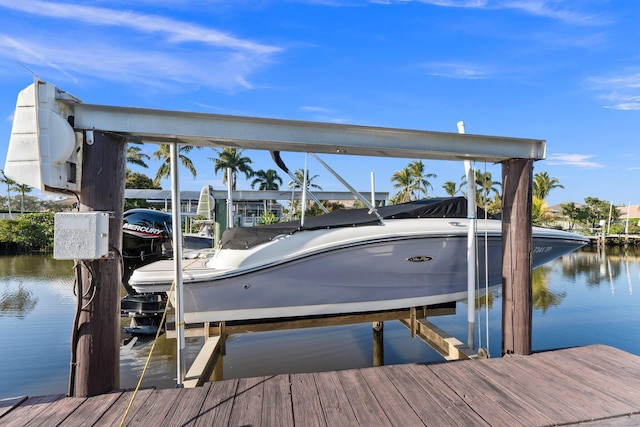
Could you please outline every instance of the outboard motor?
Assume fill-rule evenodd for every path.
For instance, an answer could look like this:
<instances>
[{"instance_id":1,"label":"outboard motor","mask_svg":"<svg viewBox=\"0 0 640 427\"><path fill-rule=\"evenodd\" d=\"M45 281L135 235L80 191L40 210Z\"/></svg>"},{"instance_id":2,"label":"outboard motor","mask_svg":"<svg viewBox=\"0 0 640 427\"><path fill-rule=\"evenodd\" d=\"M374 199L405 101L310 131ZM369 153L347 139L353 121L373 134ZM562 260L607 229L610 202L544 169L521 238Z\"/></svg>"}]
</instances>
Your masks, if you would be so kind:
<instances>
[{"instance_id":1,"label":"outboard motor","mask_svg":"<svg viewBox=\"0 0 640 427\"><path fill-rule=\"evenodd\" d=\"M130 269L127 276L130 276L130 272L136 268L158 260L171 257L172 216L168 213L149 209L132 209L124 213L123 220L123 256L125 259L125 264L129 264Z\"/></svg>"},{"instance_id":2,"label":"outboard motor","mask_svg":"<svg viewBox=\"0 0 640 427\"><path fill-rule=\"evenodd\" d=\"M124 268L122 284L128 295L121 300L121 314L132 318L132 326L124 329L133 335L140 334L155 333L166 302L166 295L160 294L139 294L127 283L134 269L158 260L171 258L172 254L171 242L172 232L172 218L169 213L148 209L132 209L123 214L123 232L122 253Z\"/></svg>"}]
</instances>

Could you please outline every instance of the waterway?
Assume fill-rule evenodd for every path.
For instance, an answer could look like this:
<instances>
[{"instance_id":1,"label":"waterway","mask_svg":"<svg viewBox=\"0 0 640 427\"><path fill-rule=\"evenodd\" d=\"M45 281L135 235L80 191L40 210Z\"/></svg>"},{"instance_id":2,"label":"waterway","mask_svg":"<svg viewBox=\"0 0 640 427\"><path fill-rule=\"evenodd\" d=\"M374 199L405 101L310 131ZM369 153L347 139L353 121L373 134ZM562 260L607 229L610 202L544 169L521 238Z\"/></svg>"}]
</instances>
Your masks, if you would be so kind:
<instances>
[{"instance_id":1,"label":"waterway","mask_svg":"<svg viewBox=\"0 0 640 427\"><path fill-rule=\"evenodd\" d=\"M640 356L640 248L610 248L606 253L587 248L561 258L534 271L533 290L534 303L532 347L534 351L598 343L610 345ZM67 392L71 330L75 307L72 262L54 260L47 256L0 257L0 398L24 395L33 396ZM235 335L228 340L224 365L224 377L229 378L366 367L373 364L371 323L357 325ZM386 364L441 361L441 357L418 339L410 337L409 331L398 322L384 322L384 355ZM491 357L499 357L501 352L501 296L498 290L478 310L478 345L488 349ZM175 340L166 340L163 335L157 344L142 385L163 388L175 387ZM151 346L148 340L140 340L133 347L121 346L121 388L132 388L137 384ZM432 322L463 341L467 339L467 303L459 302L455 315L430 318ZM191 337L187 342L187 362L194 359L203 340Z\"/></svg>"}]
</instances>

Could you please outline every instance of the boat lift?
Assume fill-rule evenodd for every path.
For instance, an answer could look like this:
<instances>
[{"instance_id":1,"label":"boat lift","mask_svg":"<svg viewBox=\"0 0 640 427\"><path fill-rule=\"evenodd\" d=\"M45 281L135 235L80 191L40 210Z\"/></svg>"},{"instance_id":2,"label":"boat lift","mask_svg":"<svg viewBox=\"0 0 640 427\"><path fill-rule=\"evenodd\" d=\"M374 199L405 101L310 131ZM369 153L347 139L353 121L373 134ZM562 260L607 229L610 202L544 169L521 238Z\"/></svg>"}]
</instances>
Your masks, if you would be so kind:
<instances>
[{"instance_id":1,"label":"boat lift","mask_svg":"<svg viewBox=\"0 0 640 427\"><path fill-rule=\"evenodd\" d=\"M19 93L4 173L13 179L48 193L75 194L80 200L95 189L83 186L82 179L99 174L83 164L84 148L93 145L97 139L93 135L99 131L103 137L113 136L119 140L171 145L173 201L179 201L179 184L177 176L177 146L184 145L368 156L464 161L499 162L503 164L503 209L506 219L503 223L503 286L510 307L503 310L503 353L530 353L530 297L525 290L531 286L531 273L525 260L530 260L531 243L516 238L520 234L525 236L531 232L530 201L531 164L546 157L546 142L542 140L390 128L171 111L87 104L75 97L35 77L34 83ZM176 245L175 284L181 283L180 245ZM178 344L180 353L184 352L184 336L179 331ZM180 224L179 209L174 206L175 224ZM178 383L184 378L184 369L178 366ZM179 241L180 228L174 226L174 240ZM185 325L177 313L178 331ZM115 171L99 171L104 175Z\"/></svg>"}]
</instances>

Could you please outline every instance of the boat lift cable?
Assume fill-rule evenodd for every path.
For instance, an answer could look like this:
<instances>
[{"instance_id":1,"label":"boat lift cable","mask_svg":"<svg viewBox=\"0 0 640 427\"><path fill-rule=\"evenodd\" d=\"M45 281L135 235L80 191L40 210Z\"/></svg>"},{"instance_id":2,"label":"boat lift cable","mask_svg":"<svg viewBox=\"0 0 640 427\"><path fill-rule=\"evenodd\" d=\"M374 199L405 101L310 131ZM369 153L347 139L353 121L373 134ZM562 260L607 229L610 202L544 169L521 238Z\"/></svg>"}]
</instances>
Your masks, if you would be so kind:
<instances>
[{"instance_id":1,"label":"boat lift cable","mask_svg":"<svg viewBox=\"0 0 640 427\"><path fill-rule=\"evenodd\" d=\"M310 192L306 186L302 184L298 178L290 171L281 158L279 151L270 151L271 155L274 161L283 171L289 175L289 177L305 191L306 195L312 199L321 209L325 213L329 213L329 211L314 194Z\"/></svg>"},{"instance_id":2,"label":"boat lift cable","mask_svg":"<svg viewBox=\"0 0 640 427\"><path fill-rule=\"evenodd\" d=\"M481 310L480 305L476 311L478 328L477 327L478 339L478 355L484 358L490 358L490 354L489 349L490 345L489 336L489 278L488 267L489 263L488 256L488 214L485 202L485 206L483 206L484 216L483 245L484 243L484 259L483 261L485 266L484 277L485 307L485 323L486 347L483 348L482 343ZM479 295L481 283L479 275L476 280L476 295ZM476 251L477 266L480 263L478 251ZM477 240L479 240L479 235L477 232ZM485 164L485 175L486 173L486 162ZM476 244L476 249L478 246L478 241Z\"/></svg>"},{"instance_id":3,"label":"boat lift cable","mask_svg":"<svg viewBox=\"0 0 640 427\"><path fill-rule=\"evenodd\" d=\"M371 204L368 199L361 194L357 191L347 182L329 166L323 161L314 153L308 153L316 160L335 177L353 194L361 201L362 201L369 210L369 214L375 214L382 223L383 219L377 211L376 207Z\"/></svg>"}]
</instances>

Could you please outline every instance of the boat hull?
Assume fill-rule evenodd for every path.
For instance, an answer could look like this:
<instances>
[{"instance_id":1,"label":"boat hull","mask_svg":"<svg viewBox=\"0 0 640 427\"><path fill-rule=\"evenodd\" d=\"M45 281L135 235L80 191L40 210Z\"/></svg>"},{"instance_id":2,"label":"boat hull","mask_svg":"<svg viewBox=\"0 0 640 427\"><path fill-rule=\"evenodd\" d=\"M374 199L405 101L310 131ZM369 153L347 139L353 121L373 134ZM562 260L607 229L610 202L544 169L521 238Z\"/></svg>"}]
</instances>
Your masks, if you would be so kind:
<instances>
[{"instance_id":1,"label":"boat hull","mask_svg":"<svg viewBox=\"0 0 640 427\"><path fill-rule=\"evenodd\" d=\"M383 234L363 240L340 243L289 259L274 260L260 263L252 267L227 269L216 268L216 259L196 262L183 271L183 292L184 318L187 323L307 316L374 311L442 303L464 299L467 295L466 232L421 235ZM478 245L478 267L479 287L482 291L501 285L502 269L501 238L496 230ZM533 237L533 268L584 245L584 240L566 239L552 234ZM173 265L169 262L153 264L146 279L143 270L137 279L137 291L168 290L168 282L161 283L159 277L171 277ZM488 251L488 271L485 267L485 246Z\"/></svg>"}]
</instances>

